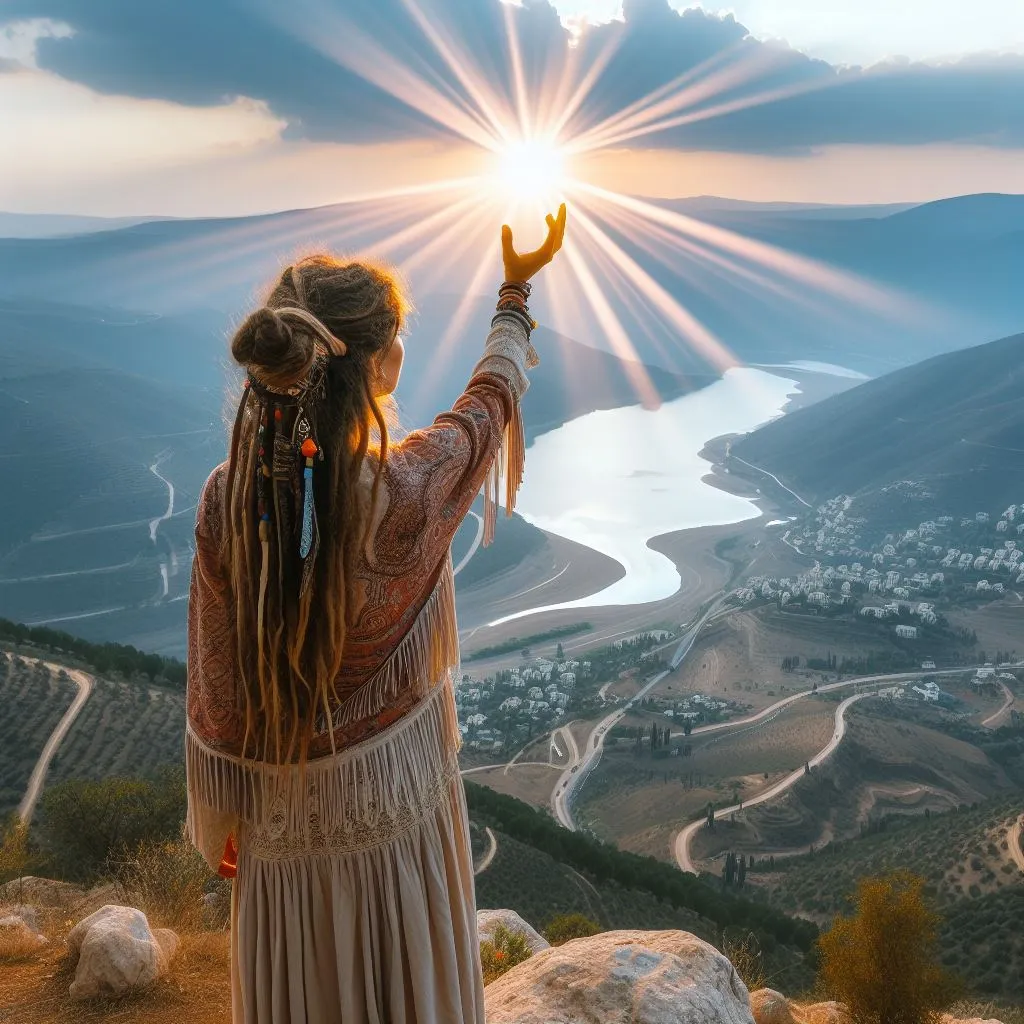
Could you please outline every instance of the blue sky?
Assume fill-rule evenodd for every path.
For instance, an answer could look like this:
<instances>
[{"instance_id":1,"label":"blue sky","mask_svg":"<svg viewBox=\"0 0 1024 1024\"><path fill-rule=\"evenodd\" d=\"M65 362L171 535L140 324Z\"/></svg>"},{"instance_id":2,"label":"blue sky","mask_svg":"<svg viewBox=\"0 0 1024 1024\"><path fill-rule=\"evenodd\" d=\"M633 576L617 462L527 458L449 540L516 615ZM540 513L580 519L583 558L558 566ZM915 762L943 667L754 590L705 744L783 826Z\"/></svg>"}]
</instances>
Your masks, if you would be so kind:
<instances>
[{"instance_id":1,"label":"blue sky","mask_svg":"<svg viewBox=\"0 0 1024 1024\"><path fill-rule=\"evenodd\" d=\"M738 0L728 9L713 2L686 11L672 0L555 0L557 12L543 0L505 8L498 0L292 0L286 8L273 0L6 0L0 10L0 145L10 141L0 172L0 210L121 215L240 213L331 202L374 189L401 188L462 172L479 157L451 125L436 123L437 102L418 103L428 80L449 96L479 87L507 97L515 93L507 24L516 26L529 95L546 97L562 69L576 61L576 80L604 60L568 130L576 135L682 76L701 97L674 111L699 114L621 136L587 158L586 171L598 183L644 195L720 194L739 198L855 202L919 200L966 192L1024 190L1024 0ZM437 27L468 55L472 71L461 81L425 35ZM426 14L421 24L409 14L411 3ZM739 71L721 84L722 64Z\"/></svg>"}]
</instances>

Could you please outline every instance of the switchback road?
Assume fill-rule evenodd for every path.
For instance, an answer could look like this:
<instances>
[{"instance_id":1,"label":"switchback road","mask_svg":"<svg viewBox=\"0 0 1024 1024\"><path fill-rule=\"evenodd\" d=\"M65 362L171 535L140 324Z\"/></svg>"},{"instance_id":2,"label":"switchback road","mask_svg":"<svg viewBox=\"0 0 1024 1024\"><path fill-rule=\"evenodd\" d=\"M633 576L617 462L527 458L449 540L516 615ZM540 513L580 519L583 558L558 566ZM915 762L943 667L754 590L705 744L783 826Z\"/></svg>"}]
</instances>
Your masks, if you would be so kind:
<instances>
[{"instance_id":1,"label":"switchback road","mask_svg":"<svg viewBox=\"0 0 1024 1024\"><path fill-rule=\"evenodd\" d=\"M834 718L835 726L833 735L828 744L809 761L809 766L813 767L821 763L837 748L846 732L845 712L855 702L875 695L875 692L855 694L848 697L837 707ZM673 846L676 862L683 871L697 873L689 853L689 847L695 833L705 825L705 818L700 818L686 826L676 835ZM779 782L742 803L742 808L747 808L766 802L785 792L804 776L806 769L802 767L792 772ZM740 803L715 812L715 820L721 820L730 816L741 809Z\"/></svg>"}]
</instances>

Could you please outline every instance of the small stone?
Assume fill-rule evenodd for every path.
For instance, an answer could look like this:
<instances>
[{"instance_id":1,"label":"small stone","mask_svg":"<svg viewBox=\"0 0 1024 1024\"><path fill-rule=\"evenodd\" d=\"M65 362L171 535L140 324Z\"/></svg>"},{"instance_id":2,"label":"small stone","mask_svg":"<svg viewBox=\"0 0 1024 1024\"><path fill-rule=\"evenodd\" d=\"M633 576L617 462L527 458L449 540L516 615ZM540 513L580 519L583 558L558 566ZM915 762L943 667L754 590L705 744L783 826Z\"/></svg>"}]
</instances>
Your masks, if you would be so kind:
<instances>
[{"instance_id":1,"label":"small stone","mask_svg":"<svg viewBox=\"0 0 1024 1024\"><path fill-rule=\"evenodd\" d=\"M68 935L66 941L72 952L78 954L75 977L70 987L70 995L75 999L89 998L103 994L116 995L147 986L166 973L177 949L178 936L168 929L151 930L145 914L131 906L106 905L77 924Z\"/></svg>"}]
</instances>

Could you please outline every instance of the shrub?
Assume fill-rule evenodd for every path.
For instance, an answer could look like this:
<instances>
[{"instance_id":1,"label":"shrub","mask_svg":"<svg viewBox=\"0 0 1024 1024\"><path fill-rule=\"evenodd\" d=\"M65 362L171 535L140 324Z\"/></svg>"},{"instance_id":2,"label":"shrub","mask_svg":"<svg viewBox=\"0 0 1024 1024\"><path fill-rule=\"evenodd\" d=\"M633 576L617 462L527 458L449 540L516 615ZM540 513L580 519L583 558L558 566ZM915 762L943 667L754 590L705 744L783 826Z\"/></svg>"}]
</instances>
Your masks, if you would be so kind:
<instances>
[{"instance_id":1,"label":"shrub","mask_svg":"<svg viewBox=\"0 0 1024 1024\"><path fill-rule=\"evenodd\" d=\"M543 931L543 935L552 946L558 946L576 938L591 936L602 931L601 926L581 913L572 913L559 915L553 918Z\"/></svg>"},{"instance_id":2,"label":"shrub","mask_svg":"<svg viewBox=\"0 0 1024 1024\"><path fill-rule=\"evenodd\" d=\"M491 940L482 942L480 948L484 985L489 984L512 968L528 959L533 954L524 932L511 930L504 925L499 924L495 927Z\"/></svg>"},{"instance_id":3,"label":"shrub","mask_svg":"<svg viewBox=\"0 0 1024 1024\"><path fill-rule=\"evenodd\" d=\"M145 842L157 842L179 837L186 810L184 771L180 768L166 770L152 781L110 777L99 781L76 779L59 783L47 789L41 803L40 836L48 859L47 872L70 880L91 882L110 867L113 859Z\"/></svg>"},{"instance_id":4,"label":"shrub","mask_svg":"<svg viewBox=\"0 0 1024 1024\"><path fill-rule=\"evenodd\" d=\"M837 917L831 929L819 939L821 962L819 981L830 996L848 1005L854 1024L925 1024L936 1019L938 1012L955 998L957 985L936 961L939 918L924 903L922 879L903 870L885 877L861 879L853 900L856 910L852 917Z\"/></svg>"},{"instance_id":5,"label":"shrub","mask_svg":"<svg viewBox=\"0 0 1024 1024\"><path fill-rule=\"evenodd\" d=\"M16 813L11 815L0 836L0 884L24 876L31 861L28 844L29 828Z\"/></svg>"}]
</instances>

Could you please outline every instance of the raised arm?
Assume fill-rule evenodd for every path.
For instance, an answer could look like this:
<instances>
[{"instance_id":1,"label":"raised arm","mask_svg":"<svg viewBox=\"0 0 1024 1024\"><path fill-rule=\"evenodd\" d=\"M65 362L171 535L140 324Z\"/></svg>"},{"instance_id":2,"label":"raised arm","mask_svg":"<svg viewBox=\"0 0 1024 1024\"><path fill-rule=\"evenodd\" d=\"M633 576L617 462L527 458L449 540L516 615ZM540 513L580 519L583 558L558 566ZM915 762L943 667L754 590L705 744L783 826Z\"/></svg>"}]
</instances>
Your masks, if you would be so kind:
<instances>
[{"instance_id":1,"label":"raised arm","mask_svg":"<svg viewBox=\"0 0 1024 1024\"><path fill-rule=\"evenodd\" d=\"M519 404L529 385L526 371L538 362L529 336L534 325L527 304L531 289L528 280L550 261L561 246L566 217L564 204L556 217L548 216L548 237L541 249L521 255L514 250L510 228L504 226L502 234L506 281L499 291L499 302L484 349L465 390L450 410L439 415L430 427L411 433L389 456L389 489L397 507L386 512L382 528L392 533L392 551L405 549L406 556L436 563L445 555L456 531L483 486L485 501L484 544L491 542L504 478L504 504L510 516L522 476L525 445ZM405 544L395 531L398 518L404 522ZM413 551L420 537L429 550Z\"/></svg>"}]
</instances>

